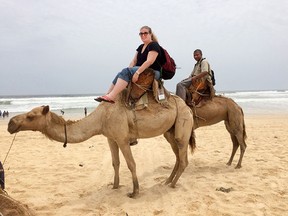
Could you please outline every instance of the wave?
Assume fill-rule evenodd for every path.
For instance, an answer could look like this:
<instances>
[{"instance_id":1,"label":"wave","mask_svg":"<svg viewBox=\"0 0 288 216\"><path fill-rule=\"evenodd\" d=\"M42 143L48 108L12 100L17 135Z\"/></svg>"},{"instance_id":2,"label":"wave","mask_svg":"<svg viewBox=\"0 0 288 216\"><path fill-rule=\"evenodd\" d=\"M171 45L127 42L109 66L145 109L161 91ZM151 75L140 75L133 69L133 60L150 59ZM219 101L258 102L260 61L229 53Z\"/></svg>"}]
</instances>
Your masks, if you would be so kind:
<instances>
[{"instance_id":1,"label":"wave","mask_svg":"<svg viewBox=\"0 0 288 216\"><path fill-rule=\"evenodd\" d=\"M68 112L73 112L77 109L81 113L85 107L90 110L94 109L98 106L98 102L94 101L94 99L98 94L93 95L63 95L27 96L22 96L4 97L0 98L0 110L7 110L11 113L18 113L30 111L34 107L45 105L49 105L51 110L64 110ZM237 103L245 110L255 110L259 111L264 110L280 110L287 111L288 103L288 90L275 90L271 91L244 91L222 92L217 93L233 99Z\"/></svg>"},{"instance_id":2,"label":"wave","mask_svg":"<svg viewBox=\"0 0 288 216\"><path fill-rule=\"evenodd\" d=\"M34 97L17 97L6 99L0 99L0 110L9 110L10 114L12 112L26 112L30 110L35 107L46 105L50 106L51 110L72 109L78 109L86 107L87 108L94 108L99 104L93 100L95 96L75 96L71 95L73 96L48 96L42 97L44 96Z\"/></svg>"},{"instance_id":3,"label":"wave","mask_svg":"<svg viewBox=\"0 0 288 216\"><path fill-rule=\"evenodd\" d=\"M0 105L11 105L12 101L10 100L2 100L4 101L0 100Z\"/></svg>"},{"instance_id":4,"label":"wave","mask_svg":"<svg viewBox=\"0 0 288 216\"><path fill-rule=\"evenodd\" d=\"M225 96L235 98L257 98L255 99L264 98L274 99L283 98L288 98L288 91L286 90L280 91L277 90L273 91L250 91L236 92L232 92L224 93Z\"/></svg>"}]
</instances>

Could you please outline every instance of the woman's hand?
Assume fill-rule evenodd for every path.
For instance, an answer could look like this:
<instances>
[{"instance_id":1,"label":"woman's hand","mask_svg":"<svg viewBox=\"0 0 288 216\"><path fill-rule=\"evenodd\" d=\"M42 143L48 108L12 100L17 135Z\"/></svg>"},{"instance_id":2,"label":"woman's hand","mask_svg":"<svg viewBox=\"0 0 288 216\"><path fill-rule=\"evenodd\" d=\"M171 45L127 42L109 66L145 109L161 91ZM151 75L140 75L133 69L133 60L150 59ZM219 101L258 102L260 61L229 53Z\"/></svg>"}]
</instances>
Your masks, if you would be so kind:
<instances>
[{"instance_id":1,"label":"woman's hand","mask_svg":"<svg viewBox=\"0 0 288 216\"><path fill-rule=\"evenodd\" d=\"M132 78L132 82L135 83L137 82L140 74L138 71L136 71L133 76Z\"/></svg>"}]
</instances>

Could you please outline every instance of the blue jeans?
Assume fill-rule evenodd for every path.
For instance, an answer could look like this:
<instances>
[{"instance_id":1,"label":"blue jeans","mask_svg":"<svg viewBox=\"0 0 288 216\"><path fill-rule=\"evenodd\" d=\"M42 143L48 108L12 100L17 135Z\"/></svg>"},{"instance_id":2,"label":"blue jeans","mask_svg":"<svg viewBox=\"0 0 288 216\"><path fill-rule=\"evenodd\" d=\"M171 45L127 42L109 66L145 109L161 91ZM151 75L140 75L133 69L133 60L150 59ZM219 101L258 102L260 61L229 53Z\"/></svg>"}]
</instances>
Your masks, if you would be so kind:
<instances>
[{"instance_id":1,"label":"blue jeans","mask_svg":"<svg viewBox=\"0 0 288 216\"><path fill-rule=\"evenodd\" d=\"M117 81L118 78L122 79L123 80L124 80L129 83L132 79L133 76L139 67L140 66L133 66L135 67L125 68L120 72L117 74L112 83L115 85ZM160 72L156 70L154 70L155 75L155 79L158 80L160 79Z\"/></svg>"}]
</instances>

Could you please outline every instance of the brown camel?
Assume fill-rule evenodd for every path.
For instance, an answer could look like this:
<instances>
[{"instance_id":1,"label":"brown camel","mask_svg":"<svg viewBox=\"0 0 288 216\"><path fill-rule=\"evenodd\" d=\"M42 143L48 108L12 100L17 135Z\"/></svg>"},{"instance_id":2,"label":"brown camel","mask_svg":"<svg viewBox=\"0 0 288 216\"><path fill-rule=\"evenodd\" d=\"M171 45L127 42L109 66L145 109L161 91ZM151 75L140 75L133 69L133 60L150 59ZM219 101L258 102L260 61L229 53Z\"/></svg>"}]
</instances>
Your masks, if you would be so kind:
<instances>
[{"instance_id":1,"label":"brown camel","mask_svg":"<svg viewBox=\"0 0 288 216\"><path fill-rule=\"evenodd\" d=\"M148 138L157 136L163 134L166 139L170 144L176 156L176 162L172 172L165 183L175 187L176 183L188 164L187 151L189 144L192 151L195 146L193 127L193 115L191 111L184 101L177 96L171 95L168 99L168 106L156 102L151 92L148 96L149 104L145 109L136 111L126 107L124 102L128 91L124 90L119 96L114 104L103 102L91 113L86 117L77 121L66 121L61 117L49 111L49 106L45 106L34 108L29 112L15 116L9 121L8 130L11 134L17 132L26 130L39 131L46 135L49 138L60 142L77 143L85 141L93 136L102 134L107 137L112 157L112 163L114 170L114 182L113 189L119 188L119 147L124 157L128 167L132 174L133 188L133 192L128 194L129 197L135 197L139 192L139 186L136 171L136 165L130 147L129 140L140 138Z\"/></svg>"},{"instance_id":2,"label":"brown camel","mask_svg":"<svg viewBox=\"0 0 288 216\"><path fill-rule=\"evenodd\" d=\"M247 146L244 140L247 138L246 134L244 118L244 114L242 108L235 102L231 99L223 96L216 96L211 100L208 99L201 101L201 106L199 107L195 106L195 107L192 106L190 107L193 112L194 116L194 130L200 127L207 126L215 124L224 120L226 128L230 135L233 145L232 153L229 160L227 164L230 166L233 160L235 153L240 145L240 157L238 162L235 168L241 168L242 160Z\"/></svg>"}]
</instances>

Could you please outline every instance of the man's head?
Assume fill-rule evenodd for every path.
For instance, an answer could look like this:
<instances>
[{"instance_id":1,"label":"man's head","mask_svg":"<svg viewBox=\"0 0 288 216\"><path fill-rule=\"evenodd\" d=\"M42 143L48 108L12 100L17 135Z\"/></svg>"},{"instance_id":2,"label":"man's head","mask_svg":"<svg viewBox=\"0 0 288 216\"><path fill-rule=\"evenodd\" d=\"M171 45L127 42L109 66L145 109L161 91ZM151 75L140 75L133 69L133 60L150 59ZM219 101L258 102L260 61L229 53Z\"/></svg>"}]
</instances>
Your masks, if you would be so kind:
<instances>
[{"instance_id":1,"label":"man's head","mask_svg":"<svg viewBox=\"0 0 288 216\"><path fill-rule=\"evenodd\" d=\"M201 60L202 56L202 51L200 49L196 49L193 54L194 56L194 58L197 62Z\"/></svg>"}]
</instances>

